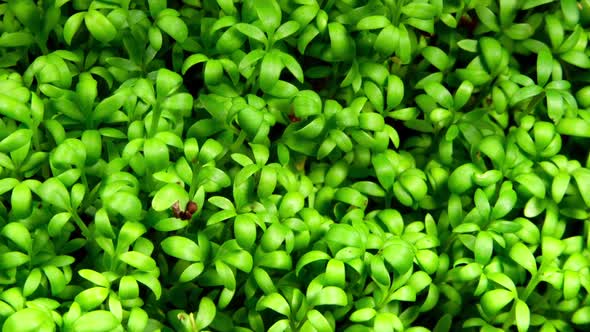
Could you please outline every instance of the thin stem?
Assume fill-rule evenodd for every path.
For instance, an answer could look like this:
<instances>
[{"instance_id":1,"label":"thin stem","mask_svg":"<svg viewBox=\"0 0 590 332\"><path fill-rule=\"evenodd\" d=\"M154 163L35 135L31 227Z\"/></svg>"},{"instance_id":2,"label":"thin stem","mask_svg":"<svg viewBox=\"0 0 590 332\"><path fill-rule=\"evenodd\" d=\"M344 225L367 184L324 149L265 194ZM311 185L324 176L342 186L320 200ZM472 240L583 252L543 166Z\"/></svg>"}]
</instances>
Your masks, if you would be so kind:
<instances>
[{"instance_id":1,"label":"thin stem","mask_svg":"<svg viewBox=\"0 0 590 332\"><path fill-rule=\"evenodd\" d=\"M192 179L190 188L189 193L189 200L193 198L195 194L197 189L198 171L200 167L200 163L196 160L192 168Z\"/></svg>"},{"instance_id":2,"label":"thin stem","mask_svg":"<svg viewBox=\"0 0 590 332\"><path fill-rule=\"evenodd\" d=\"M153 169L148 165L147 164L145 173L146 175L145 179L146 179L145 185L148 192L150 192L153 190L154 186Z\"/></svg>"},{"instance_id":3,"label":"thin stem","mask_svg":"<svg viewBox=\"0 0 590 332\"><path fill-rule=\"evenodd\" d=\"M235 142L231 145L230 150L232 151L236 151L244 142L246 138L246 134L244 131L240 131L238 137Z\"/></svg>"},{"instance_id":4,"label":"thin stem","mask_svg":"<svg viewBox=\"0 0 590 332\"><path fill-rule=\"evenodd\" d=\"M34 147L36 151L42 151L41 146L40 148L39 131L38 125L37 123L37 127L33 129L33 133L32 137L33 147Z\"/></svg>"},{"instance_id":5,"label":"thin stem","mask_svg":"<svg viewBox=\"0 0 590 332\"><path fill-rule=\"evenodd\" d=\"M504 331L508 331L510 326L514 324L515 322L516 316L515 311L516 301L513 301L512 308L511 306L510 314L511 318L505 320L503 325L502 328Z\"/></svg>"},{"instance_id":6,"label":"thin stem","mask_svg":"<svg viewBox=\"0 0 590 332\"><path fill-rule=\"evenodd\" d=\"M528 298L532 293L540 281L540 276L542 272L543 268L543 266L541 266L541 268L535 274L529 282L526 287L520 298L521 300L526 302Z\"/></svg>"},{"instance_id":7,"label":"thin stem","mask_svg":"<svg viewBox=\"0 0 590 332\"><path fill-rule=\"evenodd\" d=\"M86 191L87 193L89 189L89 187L87 177L85 171L82 169L81 175L81 179Z\"/></svg>"},{"instance_id":8,"label":"thin stem","mask_svg":"<svg viewBox=\"0 0 590 332\"><path fill-rule=\"evenodd\" d=\"M442 250L443 253L448 252L448 251L450 247L457 237L457 234L459 233L452 233L450 237L449 237L445 243L445 245Z\"/></svg>"},{"instance_id":9,"label":"thin stem","mask_svg":"<svg viewBox=\"0 0 590 332\"><path fill-rule=\"evenodd\" d=\"M89 190L88 184L84 184L86 185L86 189L88 193L84 197L81 206L79 210L83 211L87 209L94 201L95 199L101 184L101 182L97 183L94 188L90 191Z\"/></svg>"},{"instance_id":10,"label":"thin stem","mask_svg":"<svg viewBox=\"0 0 590 332\"><path fill-rule=\"evenodd\" d=\"M81 229L82 233L86 238L87 239L91 239L91 234L88 228L82 220L78 214L77 211L73 210L71 214L72 214L72 217L79 228Z\"/></svg>"},{"instance_id":11,"label":"thin stem","mask_svg":"<svg viewBox=\"0 0 590 332\"><path fill-rule=\"evenodd\" d=\"M41 38L36 38L36 42L41 51L43 55L47 55L49 52L47 45L46 46L47 38L45 41L41 40L39 39Z\"/></svg>"},{"instance_id":12,"label":"thin stem","mask_svg":"<svg viewBox=\"0 0 590 332\"><path fill-rule=\"evenodd\" d=\"M158 128L159 120L161 113L160 105L159 101L153 106L152 119L150 129L148 133L148 137L153 137Z\"/></svg>"},{"instance_id":13,"label":"thin stem","mask_svg":"<svg viewBox=\"0 0 590 332\"><path fill-rule=\"evenodd\" d=\"M393 18L392 22L395 27L399 26L399 23L401 15L401 8L405 5L406 1L404 0L397 0L396 2L395 0L395 5L393 9Z\"/></svg>"}]
</instances>

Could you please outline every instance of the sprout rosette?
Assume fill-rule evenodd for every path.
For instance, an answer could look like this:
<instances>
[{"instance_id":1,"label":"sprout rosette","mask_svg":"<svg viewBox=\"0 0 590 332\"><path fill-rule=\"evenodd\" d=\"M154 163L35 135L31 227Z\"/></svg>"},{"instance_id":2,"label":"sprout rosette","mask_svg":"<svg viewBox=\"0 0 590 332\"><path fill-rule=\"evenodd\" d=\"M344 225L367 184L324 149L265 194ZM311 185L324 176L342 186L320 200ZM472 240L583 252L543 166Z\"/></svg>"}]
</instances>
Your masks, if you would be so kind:
<instances>
[{"instance_id":1,"label":"sprout rosette","mask_svg":"<svg viewBox=\"0 0 590 332\"><path fill-rule=\"evenodd\" d=\"M516 0L420 0L328 1L306 0L140 0L8 0L0 4L0 328L2 332L53 331L236 331L373 332L472 331L582 331L590 329L590 104L590 1Z\"/></svg>"}]
</instances>

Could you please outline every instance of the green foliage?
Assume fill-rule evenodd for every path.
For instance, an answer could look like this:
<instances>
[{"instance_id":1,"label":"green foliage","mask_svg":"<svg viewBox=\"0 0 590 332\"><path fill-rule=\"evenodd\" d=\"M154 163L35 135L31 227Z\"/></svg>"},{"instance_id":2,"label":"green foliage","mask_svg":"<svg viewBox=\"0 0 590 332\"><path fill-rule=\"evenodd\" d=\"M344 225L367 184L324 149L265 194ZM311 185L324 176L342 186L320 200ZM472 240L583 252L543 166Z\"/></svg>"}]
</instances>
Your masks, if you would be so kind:
<instances>
[{"instance_id":1,"label":"green foliage","mask_svg":"<svg viewBox=\"0 0 590 332\"><path fill-rule=\"evenodd\" d=\"M590 2L541 0L458 1L424 0L325 1L307 0L145 0L8 0L0 4L0 326L2 331L348 331L569 331L590 329L590 83L588 42Z\"/></svg>"}]
</instances>

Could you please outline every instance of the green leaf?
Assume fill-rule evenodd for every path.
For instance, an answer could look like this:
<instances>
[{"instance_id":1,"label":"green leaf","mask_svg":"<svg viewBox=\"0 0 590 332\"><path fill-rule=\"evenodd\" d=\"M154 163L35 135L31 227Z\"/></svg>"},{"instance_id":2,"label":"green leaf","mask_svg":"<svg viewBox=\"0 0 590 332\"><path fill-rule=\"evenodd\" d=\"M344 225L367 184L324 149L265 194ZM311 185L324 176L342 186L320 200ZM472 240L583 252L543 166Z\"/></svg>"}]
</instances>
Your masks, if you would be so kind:
<instances>
[{"instance_id":1,"label":"green leaf","mask_svg":"<svg viewBox=\"0 0 590 332\"><path fill-rule=\"evenodd\" d=\"M199 154L198 159L201 164L205 164L212 160L216 159L221 155L225 148L217 140L211 139L207 139L201 148Z\"/></svg>"},{"instance_id":2,"label":"green leaf","mask_svg":"<svg viewBox=\"0 0 590 332\"><path fill-rule=\"evenodd\" d=\"M396 107L400 104L403 99L404 95L404 84L400 77L395 75L391 75L388 77L387 90L387 105L388 111Z\"/></svg>"},{"instance_id":3,"label":"green leaf","mask_svg":"<svg viewBox=\"0 0 590 332\"><path fill-rule=\"evenodd\" d=\"M14 32L10 33L4 32L0 37L0 47L19 47L28 46L32 45L35 41L33 35L27 32Z\"/></svg>"},{"instance_id":4,"label":"green leaf","mask_svg":"<svg viewBox=\"0 0 590 332\"><path fill-rule=\"evenodd\" d=\"M469 81L463 81L457 89L454 96L454 105L455 109L457 109L461 108L466 105L472 95L474 88L474 84Z\"/></svg>"},{"instance_id":5,"label":"green leaf","mask_svg":"<svg viewBox=\"0 0 590 332\"><path fill-rule=\"evenodd\" d=\"M486 195L481 189L477 189L475 193L474 200L475 205L478 213L485 219L487 219L489 215L490 209L490 205Z\"/></svg>"},{"instance_id":6,"label":"green leaf","mask_svg":"<svg viewBox=\"0 0 590 332\"><path fill-rule=\"evenodd\" d=\"M505 274L498 272L491 272L486 275L488 279L504 287L508 290L514 292L516 292L516 286L515 286L513 281Z\"/></svg>"},{"instance_id":7,"label":"green leaf","mask_svg":"<svg viewBox=\"0 0 590 332\"><path fill-rule=\"evenodd\" d=\"M172 218L167 218L159 220L153 227L158 231L167 232L178 230L184 228L188 226L188 221L186 220L182 220L174 217Z\"/></svg>"},{"instance_id":8,"label":"green leaf","mask_svg":"<svg viewBox=\"0 0 590 332\"><path fill-rule=\"evenodd\" d=\"M138 220L141 218L142 210L142 204L138 197L132 193L126 192L118 192L113 195L109 196L104 199L104 203L108 210L118 213L124 217L128 220Z\"/></svg>"},{"instance_id":9,"label":"green leaf","mask_svg":"<svg viewBox=\"0 0 590 332\"><path fill-rule=\"evenodd\" d=\"M590 306L585 306L580 308L575 311L572 317L572 322L575 324L581 325L588 324L590 323Z\"/></svg>"},{"instance_id":10,"label":"green leaf","mask_svg":"<svg viewBox=\"0 0 590 332\"><path fill-rule=\"evenodd\" d=\"M572 174L576 182L579 191L586 206L586 207L590 207L590 170L586 168L579 168L574 170Z\"/></svg>"},{"instance_id":11,"label":"green leaf","mask_svg":"<svg viewBox=\"0 0 590 332\"><path fill-rule=\"evenodd\" d=\"M402 7L402 12L409 17L413 18L424 19L426 20L431 19L436 15L436 10L433 5L429 3L410 2Z\"/></svg>"},{"instance_id":12,"label":"green leaf","mask_svg":"<svg viewBox=\"0 0 590 332\"><path fill-rule=\"evenodd\" d=\"M300 53L303 54L305 53L305 50L311 41L320 33L315 26L311 25L308 25L303 31L298 39L297 44L297 48ZM317 11L318 9L317 5L315 6L305 6L299 7L305 9L304 7L312 7L313 9Z\"/></svg>"},{"instance_id":13,"label":"green leaf","mask_svg":"<svg viewBox=\"0 0 590 332\"><path fill-rule=\"evenodd\" d=\"M389 25L381 30L376 39L374 45L375 50L381 54L386 55L391 55L398 48L400 39L400 31L395 25Z\"/></svg>"},{"instance_id":14,"label":"green leaf","mask_svg":"<svg viewBox=\"0 0 590 332\"><path fill-rule=\"evenodd\" d=\"M517 263L523 267L527 270L533 275L537 272L537 267L534 255L533 254L526 245L521 242L516 242L510 250L509 256Z\"/></svg>"},{"instance_id":15,"label":"green leaf","mask_svg":"<svg viewBox=\"0 0 590 332\"><path fill-rule=\"evenodd\" d=\"M83 142L77 139L67 138L53 150L50 156L50 160L52 164L58 167L67 168L73 165L77 166L78 168L82 168L86 163L87 155L86 151L86 147Z\"/></svg>"},{"instance_id":16,"label":"green leaf","mask_svg":"<svg viewBox=\"0 0 590 332\"><path fill-rule=\"evenodd\" d=\"M201 330L210 325L214 320L216 316L216 309L215 305L211 299L207 297L203 297L200 302L199 306L198 311L195 318L196 326L196 330Z\"/></svg>"},{"instance_id":17,"label":"green leaf","mask_svg":"<svg viewBox=\"0 0 590 332\"><path fill-rule=\"evenodd\" d=\"M280 52L279 54L283 63L289 72L301 83L303 83L304 79L303 69L302 69L300 64L299 63L293 56L289 54L284 52Z\"/></svg>"},{"instance_id":18,"label":"green leaf","mask_svg":"<svg viewBox=\"0 0 590 332\"><path fill-rule=\"evenodd\" d=\"M184 60L182 68L182 73L183 75L193 66L200 63L205 62L209 59L207 56L203 54L192 54Z\"/></svg>"},{"instance_id":19,"label":"green leaf","mask_svg":"<svg viewBox=\"0 0 590 332\"><path fill-rule=\"evenodd\" d=\"M144 143L144 153L146 164L155 170L159 170L165 168L169 161L169 152L168 148L165 143L160 140L156 138L147 138Z\"/></svg>"},{"instance_id":20,"label":"green leaf","mask_svg":"<svg viewBox=\"0 0 590 332\"><path fill-rule=\"evenodd\" d=\"M135 272L132 276L138 281L146 286L154 293L156 300L157 300L161 297L162 293L161 285L157 277L154 276L154 275L143 272Z\"/></svg>"},{"instance_id":21,"label":"green leaf","mask_svg":"<svg viewBox=\"0 0 590 332\"><path fill-rule=\"evenodd\" d=\"M29 0L12 0L8 2L8 7L14 14L22 24L32 32L36 34L41 33L41 22L42 14L40 9L33 1Z\"/></svg>"},{"instance_id":22,"label":"green leaf","mask_svg":"<svg viewBox=\"0 0 590 332\"><path fill-rule=\"evenodd\" d=\"M85 311L89 311L97 307L103 303L107 298L109 294L109 289L102 287L94 287L85 290L81 292L75 297L75 301L80 304L81 308Z\"/></svg>"},{"instance_id":23,"label":"green leaf","mask_svg":"<svg viewBox=\"0 0 590 332\"><path fill-rule=\"evenodd\" d=\"M489 232L483 231L478 233L475 244L475 258L476 262L480 264L485 265L489 262L492 256L493 252L493 239Z\"/></svg>"},{"instance_id":24,"label":"green leaf","mask_svg":"<svg viewBox=\"0 0 590 332\"><path fill-rule=\"evenodd\" d=\"M306 253L297 261L296 270L295 269L296 274L299 274L302 268L311 263L319 261L329 260L331 257L327 254L326 253L321 251L314 250Z\"/></svg>"},{"instance_id":25,"label":"green leaf","mask_svg":"<svg viewBox=\"0 0 590 332\"><path fill-rule=\"evenodd\" d=\"M17 121L27 124L31 123L30 111L26 105L4 94L0 94L0 114L1 114Z\"/></svg>"},{"instance_id":26,"label":"green leaf","mask_svg":"<svg viewBox=\"0 0 590 332\"><path fill-rule=\"evenodd\" d=\"M391 278L390 273L384 263L384 259L380 256L373 256L371 259L371 263L370 267L371 271L371 278L381 285L387 287L389 287L391 283Z\"/></svg>"},{"instance_id":27,"label":"green leaf","mask_svg":"<svg viewBox=\"0 0 590 332\"><path fill-rule=\"evenodd\" d=\"M66 188L62 182L56 178L51 178L44 182L38 189L38 194L43 200L64 210L70 210L70 196Z\"/></svg>"},{"instance_id":28,"label":"green leaf","mask_svg":"<svg viewBox=\"0 0 590 332\"><path fill-rule=\"evenodd\" d=\"M26 332L50 332L56 330L56 325L48 311L36 308L25 308L9 316L4 322L2 329L3 332L19 331Z\"/></svg>"},{"instance_id":29,"label":"green leaf","mask_svg":"<svg viewBox=\"0 0 590 332\"><path fill-rule=\"evenodd\" d=\"M19 184L19 181L16 179L10 178L6 178L4 179L0 179L0 195L5 193L11 190Z\"/></svg>"},{"instance_id":30,"label":"green leaf","mask_svg":"<svg viewBox=\"0 0 590 332\"><path fill-rule=\"evenodd\" d=\"M492 218L497 219L504 217L510 212L511 212L516 203L517 199L517 195L515 191L510 186L506 186L507 190L501 190L499 197L497 200L492 212ZM504 184L502 187L505 188Z\"/></svg>"},{"instance_id":31,"label":"green leaf","mask_svg":"<svg viewBox=\"0 0 590 332\"><path fill-rule=\"evenodd\" d=\"M63 292L67 285L67 281L63 272L57 267L52 265L48 265L43 267L42 269L49 282L51 290L51 294L54 296L58 295Z\"/></svg>"},{"instance_id":32,"label":"green leaf","mask_svg":"<svg viewBox=\"0 0 590 332\"><path fill-rule=\"evenodd\" d=\"M168 209L177 202L179 205L181 210L183 210L189 200L188 193L180 186L174 183L167 184L158 191L152 200L152 208L156 211L163 211Z\"/></svg>"},{"instance_id":33,"label":"green leaf","mask_svg":"<svg viewBox=\"0 0 590 332\"><path fill-rule=\"evenodd\" d=\"M404 285L395 291L388 299L395 300L399 301L412 302L416 301L416 292L413 288L408 285Z\"/></svg>"},{"instance_id":34,"label":"green leaf","mask_svg":"<svg viewBox=\"0 0 590 332\"><path fill-rule=\"evenodd\" d=\"M165 0L148 0L149 9L150 15L154 18L158 17L158 16L167 6L167 1Z\"/></svg>"},{"instance_id":35,"label":"green leaf","mask_svg":"<svg viewBox=\"0 0 590 332\"><path fill-rule=\"evenodd\" d=\"M315 296L311 302L315 305L329 305L340 306L344 307L344 306L348 305L348 296L344 290L338 287L332 286L328 286L323 288L322 288L320 292Z\"/></svg>"},{"instance_id":36,"label":"green leaf","mask_svg":"<svg viewBox=\"0 0 590 332\"><path fill-rule=\"evenodd\" d=\"M579 294L581 286L581 279L580 281L581 273L569 270L566 270L563 276L564 277L563 282L563 289L564 299L567 300L574 299Z\"/></svg>"},{"instance_id":37,"label":"green leaf","mask_svg":"<svg viewBox=\"0 0 590 332\"><path fill-rule=\"evenodd\" d=\"M274 293L263 296L257 303L256 306L256 310L259 311L266 309L272 310L282 315L289 317L291 313L290 307L288 303L283 296L277 293Z\"/></svg>"},{"instance_id":38,"label":"green leaf","mask_svg":"<svg viewBox=\"0 0 590 332\"><path fill-rule=\"evenodd\" d=\"M102 151L102 144L101 133L97 130L87 130L82 133L81 141L86 148L86 165L93 165L100 159ZM89 102L92 104L92 101Z\"/></svg>"},{"instance_id":39,"label":"green leaf","mask_svg":"<svg viewBox=\"0 0 590 332\"><path fill-rule=\"evenodd\" d=\"M185 22L179 17L171 15L161 15L156 22L158 27L172 37L176 42L180 43L184 43L188 36L188 28Z\"/></svg>"},{"instance_id":40,"label":"green leaf","mask_svg":"<svg viewBox=\"0 0 590 332\"><path fill-rule=\"evenodd\" d=\"M32 249L32 240L31 235L29 231L22 223L13 222L6 225L2 228L1 234L8 239L16 244L22 251L26 252L30 252Z\"/></svg>"},{"instance_id":41,"label":"green leaf","mask_svg":"<svg viewBox=\"0 0 590 332\"><path fill-rule=\"evenodd\" d=\"M257 165L262 166L266 164L269 158L269 149L265 145L257 144L253 144L251 143L249 144L252 150L253 155Z\"/></svg>"},{"instance_id":42,"label":"green leaf","mask_svg":"<svg viewBox=\"0 0 590 332\"><path fill-rule=\"evenodd\" d=\"M177 73L168 69L162 68L157 71L156 82L156 93L159 98L167 97L171 95L176 92L183 82L183 78Z\"/></svg>"},{"instance_id":43,"label":"green leaf","mask_svg":"<svg viewBox=\"0 0 590 332\"><path fill-rule=\"evenodd\" d=\"M361 322L365 322L369 321L375 317L377 313L373 308L363 308L357 310L351 314L350 319L353 322L359 323Z\"/></svg>"},{"instance_id":44,"label":"green leaf","mask_svg":"<svg viewBox=\"0 0 590 332\"><path fill-rule=\"evenodd\" d=\"M262 30L254 25L245 23L239 23L234 26L234 27L245 36L249 38L251 38L265 45L268 41L266 36Z\"/></svg>"},{"instance_id":45,"label":"green leaf","mask_svg":"<svg viewBox=\"0 0 590 332\"><path fill-rule=\"evenodd\" d=\"M428 46L422 50L422 54L424 58L439 70L441 71L445 71L449 64L449 59L447 55L439 48L432 46Z\"/></svg>"},{"instance_id":46,"label":"green leaf","mask_svg":"<svg viewBox=\"0 0 590 332\"><path fill-rule=\"evenodd\" d=\"M112 313L108 311L102 310L95 310L82 315L81 317L76 320L73 326L73 330L81 332L105 332L115 330L120 324L116 317Z\"/></svg>"},{"instance_id":47,"label":"green leaf","mask_svg":"<svg viewBox=\"0 0 590 332\"><path fill-rule=\"evenodd\" d=\"M121 94L116 94L102 100L95 108L92 114L92 119L99 121L105 121L115 113L123 104L125 100L125 95Z\"/></svg>"},{"instance_id":48,"label":"green leaf","mask_svg":"<svg viewBox=\"0 0 590 332\"><path fill-rule=\"evenodd\" d=\"M254 219L255 218L248 214L240 214L235 218L234 223L234 233L239 245L243 248L248 249L253 245L256 240L256 224Z\"/></svg>"},{"instance_id":49,"label":"green leaf","mask_svg":"<svg viewBox=\"0 0 590 332\"><path fill-rule=\"evenodd\" d=\"M548 49L544 49L538 53L537 60L537 84L540 86L544 86L548 81L552 72L553 62L553 58L551 53Z\"/></svg>"},{"instance_id":50,"label":"green leaf","mask_svg":"<svg viewBox=\"0 0 590 332\"><path fill-rule=\"evenodd\" d=\"M184 237L178 236L172 236L163 240L161 244L162 248L164 252L171 256L188 261L193 262L197 262L201 260L201 251L199 247L196 243L189 239Z\"/></svg>"},{"instance_id":51,"label":"green leaf","mask_svg":"<svg viewBox=\"0 0 590 332\"><path fill-rule=\"evenodd\" d=\"M70 220L71 216L72 215L68 212L61 212L63 213L58 213L53 216L50 220L48 226L48 232L51 237L57 237L61 235L63 226Z\"/></svg>"},{"instance_id":52,"label":"green leaf","mask_svg":"<svg viewBox=\"0 0 590 332\"><path fill-rule=\"evenodd\" d=\"M556 128L559 133L563 135L566 135L582 137L590 137L590 121L579 118L562 118L557 124Z\"/></svg>"},{"instance_id":53,"label":"green leaf","mask_svg":"<svg viewBox=\"0 0 590 332\"><path fill-rule=\"evenodd\" d=\"M192 281L200 275L201 275L204 270L204 264L200 262L195 263L191 264L185 269L184 270L179 277L179 282L183 283L186 282L190 282Z\"/></svg>"},{"instance_id":54,"label":"green leaf","mask_svg":"<svg viewBox=\"0 0 590 332\"><path fill-rule=\"evenodd\" d=\"M481 304L484 311L487 315L491 316L495 316L509 303L514 299L514 293L507 290L501 289L497 289L486 292L481 298Z\"/></svg>"},{"instance_id":55,"label":"green leaf","mask_svg":"<svg viewBox=\"0 0 590 332\"><path fill-rule=\"evenodd\" d=\"M275 31L273 38L274 37L275 42L289 37L296 33L300 28L300 24L296 21L288 21L284 23Z\"/></svg>"},{"instance_id":56,"label":"green leaf","mask_svg":"<svg viewBox=\"0 0 590 332\"><path fill-rule=\"evenodd\" d=\"M363 194L376 197L385 197L386 193L379 185L373 182L367 181L361 181L354 184L353 184L352 188L359 191L362 195Z\"/></svg>"},{"instance_id":57,"label":"green leaf","mask_svg":"<svg viewBox=\"0 0 590 332\"><path fill-rule=\"evenodd\" d=\"M471 163L467 163L460 166L453 171L449 177L448 184L449 189L452 193L457 194L461 194L466 191L470 189L473 185L473 175L478 173L478 170L475 165Z\"/></svg>"},{"instance_id":58,"label":"green leaf","mask_svg":"<svg viewBox=\"0 0 590 332\"><path fill-rule=\"evenodd\" d=\"M282 17L282 11L278 3L274 0L254 0L253 3L256 13L262 24L265 31L268 32L274 32L278 28L281 23Z\"/></svg>"},{"instance_id":59,"label":"green leaf","mask_svg":"<svg viewBox=\"0 0 590 332\"><path fill-rule=\"evenodd\" d=\"M363 246L360 236L356 230L349 225L343 224L334 224L329 230L325 238L327 241L331 241L347 246L355 247L359 248Z\"/></svg>"},{"instance_id":60,"label":"green leaf","mask_svg":"<svg viewBox=\"0 0 590 332\"><path fill-rule=\"evenodd\" d=\"M400 240L396 240L386 245L383 250L383 256L388 263L400 274L406 273L413 265L414 253L411 247L408 243Z\"/></svg>"},{"instance_id":61,"label":"green leaf","mask_svg":"<svg viewBox=\"0 0 590 332\"><path fill-rule=\"evenodd\" d=\"M384 98L382 90L372 81L367 80L363 82L363 90L365 94L377 112L383 112L384 108Z\"/></svg>"},{"instance_id":62,"label":"green leaf","mask_svg":"<svg viewBox=\"0 0 590 332\"><path fill-rule=\"evenodd\" d=\"M130 332L136 332L145 331L148 324L149 317L147 313L142 309L138 307L133 307L130 312L129 317L127 324L127 327Z\"/></svg>"},{"instance_id":63,"label":"green leaf","mask_svg":"<svg viewBox=\"0 0 590 332\"><path fill-rule=\"evenodd\" d=\"M281 201L279 208L279 214L281 218L288 218L293 216L303 208L305 203L305 197L301 193L297 192L289 192L284 195Z\"/></svg>"},{"instance_id":64,"label":"green leaf","mask_svg":"<svg viewBox=\"0 0 590 332\"><path fill-rule=\"evenodd\" d=\"M351 205L362 209L366 207L368 203L368 198L362 194L358 191L352 188L345 187L343 188L339 188L335 193L334 199Z\"/></svg>"},{"instance_id":65,"label":"green leaf","mask_svg":"<svg viewBox=\"0 0 590 332\"><path fill-rule=\"evenodd\" d=\"M337 22L333 22L328 24L328 30L330 38L331 46L330 50L332 51L335 60L346 60L351 58L354 54L346 28L341 24Z\"/></svg>"},{"instance_id":66,"label":"green leaf","mask_svg":"<svg viewBox=\"0 0 590 332\"><path fill-rule=\"evenodd\" d=\"M243 34L239 33L235 28L231 27L223 33L217 41L216 46L217 50L222 53L230 53L240 48L246 39Z\"/></svg>"},{"instance_id":67,"label":"green leaf","mask_svg":"<svg viewBox=\"0 0 590 332\"><path fill-rule=\"evenodd\" d=\"M22 265L26 263L30 260L29 256L22 253L15 251L11 251L13 252L8 252L0 254L0 269L10 269Z\"/></svg>"},{"instance_id":68,"label":"green leaf","mask_svg":"<svg viewBox=\"0 0 590 332\"><path fill-rule=\"evenodd\" d=\"M586 69L590 68L590 60L586 54L584 52L575 50L572 50L567 52L560 55L562 59L563 60L568 63L580 68Z\"/></svg>"},{"instance_id":69,"label":"green leaf","mask_svg":"<svg viewBox=\"0 0 590 332\"><path fill-rule=\"evenodd\" d=\"M489 7L481 5L482 6L477 6L475 9L477 15L482 24L492 31L497 32L501 29L500 28L498 24L498 20L496 16Z\"/></svg>"},{"instance_id":70,"label":"green leaf","mask_svg":"<svg viewBox=\"0 0 590 332\"><path fill-rule=\"evenodd\" d=\"M389 25L391 25L391 23L387 17L379 15L374 15L376 16L370 16L364 17L357 22L356 29L359 30L369 30L380 29L384 28Z\"/></svg>"},{"instance_id":71,"label":"green leaf","mask_svg":"<svg viewBox=\"0 0 590 332\"><path fill-rule=\"evenodd\" d=\"M271 332L276 332L285 331L289 328L290 322L288 319L282 319L277 321L266 331Z\"/></svg>"},{"instance_id":72,"label":"green leaf","mask_svg":"<svg viewBox=\"0 0 590 332\"><path fill-rule=\"evenodd\" d=\"M156 261L152 258L142 253L135 251L129 251L119 255L119 259L123 262L133 267L143 271L151 271L157 269Z\"/></svg>"},{"instance_id":73,"label":"green leaf","mask_svg":"<svg viewBox=\"0 0 590 332\"><path fill-rule=\"evenodd\" d=\"M32 294L37 290L40 285L43 278L42 271L38 268L34 268L29 274L23 286L23 294L26 298Z\"/></svg>"},{"instance_id":74,"label":"green leaf","mask_svg":"<svg viewBox=\"0 0 590 332\"><path fill-rule=\"evenodd\" d=\"M556 0L525 0L523 4L522 5L521 9L524 10L530 9L535 7L540 6L554 1Z\"/></svg>"},{"instance_id":75,"label":"green leaf","mask_svg":"<svg viewBox=\"0 0 590 332\"><path fill-rule=\"evenodd\" d=\"M540 199L544 199L546 191L545 186L543 182L540 177L533 173L529 173L520 175L515 178L516 182L517 182L531 194Z\"/></svg>"},{"instance_id":76,"label":"green leaf","mask_svg":"<svg viewBox=\"0 0 590 332\"><path fill-rule=\"evenodd\" d=\"M102 274L93 270L87 269L82 269L78 271L78 274L85 279L93 283L98 286L99 286L106 288L110 288L110 283L106 277Z\"/></svg>"},{"instance_id":77,"label":"green leaf","mask_svg":"<svg viewBox=\"0 0 590 332\"><path fill-rule=\"evenodd\" d=\"M205 83L209 86L214 86L220 83L223 75L223 66L220 61L216 60L210 60L205 64Z\"/></svg>"},{"instance_id":78,"label":"green leaf","mask_svg":"<svg viewBox=\"0 0 590 332\"><path fill-rule=\"evenodd\" d=\"M530 85L521 88L513 94L511 99L510 100L510 104L512 105L516 105L521 102L528 100L535 97L543 92L543 90L540 86L534 85Z\"/></svg>"},{"instance_id":79,"label":"green leaf","mask_svg":"<svg viewBox=\"0 0 590 332\"><path fill-rule=\"evenodd\" d=\"M136 221L127 221L122 226L118 236L117 242L117 247L122 249L126 248L133 243L142 235L147 231L144 225ZM126 251L124 250L117 250L120 251Z\"/></svg>"},{"instance_id":80,"label":"green leaf","mask_svg":"<svg viewBox=\"0 0 590 332\"><path fill-rule=\"evenodd\" d=\"M282 60L278 51L270 51L264 55L261 63L260 78L259 76L260 87L265 91L269 91L273 89L277 83L281 72L284 67Z\"/></svg>"},{"instance_id":81,"label":"green leaf","mask_svg":"<svg viewBox=\"0 0 590 332\"><path fill-rule=\"evenodd\" d=\"M531 316L530 315L530 309L524 301L517 299L516 301L515 310L516 324L519 332L524 332L529 330Z\"/></svg>"},{"instance_id":82,"label":"green leaf","mask_svg":"<svg viewBox=\"0 0 590 332\"><path fill-rule=\"evenodd\" d=\"M106 17L100 12L96 10L89 10L84 17L84 21L86 26L88 30L95 39L103 43L107 43L113 40L117 35L117 31L115 27L107 17Z\"/></svg>"}]
</instances>

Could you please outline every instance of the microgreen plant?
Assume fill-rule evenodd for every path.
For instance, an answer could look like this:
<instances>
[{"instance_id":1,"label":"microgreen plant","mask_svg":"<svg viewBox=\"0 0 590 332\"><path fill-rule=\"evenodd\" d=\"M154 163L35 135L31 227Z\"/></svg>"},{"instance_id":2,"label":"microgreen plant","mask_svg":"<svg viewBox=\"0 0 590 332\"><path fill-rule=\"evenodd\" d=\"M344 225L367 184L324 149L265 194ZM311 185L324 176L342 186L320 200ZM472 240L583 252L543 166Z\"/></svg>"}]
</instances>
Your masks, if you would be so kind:
<instances>
[{"instance_id":1,"label":"microgreen plant","mask_svg":"<svg viewBox=\"0 0 590 332\"><path fill-rule=\"evenodd\" d=\"M0 5L0 327L3 332L52 331L274 331L330 332L392 331L580 331L590 329L590 55L590 0L373 0L369 1L337 0L5 0Z\"/></svg>"}]
</instances>

